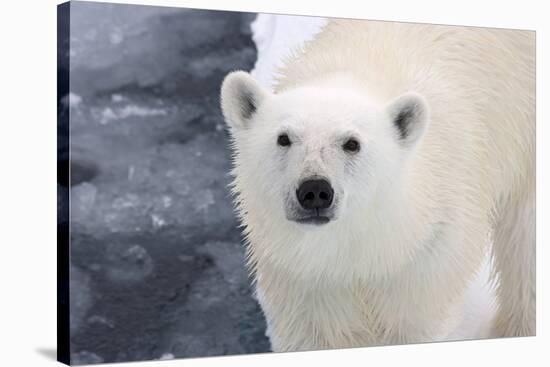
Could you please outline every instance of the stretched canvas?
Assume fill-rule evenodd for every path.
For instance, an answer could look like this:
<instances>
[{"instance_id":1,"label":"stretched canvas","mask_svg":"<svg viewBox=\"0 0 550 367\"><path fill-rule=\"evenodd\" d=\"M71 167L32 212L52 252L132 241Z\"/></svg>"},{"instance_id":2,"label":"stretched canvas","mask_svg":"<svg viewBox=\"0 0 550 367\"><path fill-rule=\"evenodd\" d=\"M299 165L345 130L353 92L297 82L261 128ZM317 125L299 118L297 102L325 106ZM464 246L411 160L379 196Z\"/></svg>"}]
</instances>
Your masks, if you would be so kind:
<instances>
[{"instance_id":1,"label":"stretched canvas","mask_svg":"<svg viewBox=\"0 0 550 367\"><path fill-rule=\"evenodd\" d=\"M535 335L535 31L346 19L72 1L58 6L58 179L58 360L72 365L277 352L285 352Z\"/></svg>"}]
</instances>

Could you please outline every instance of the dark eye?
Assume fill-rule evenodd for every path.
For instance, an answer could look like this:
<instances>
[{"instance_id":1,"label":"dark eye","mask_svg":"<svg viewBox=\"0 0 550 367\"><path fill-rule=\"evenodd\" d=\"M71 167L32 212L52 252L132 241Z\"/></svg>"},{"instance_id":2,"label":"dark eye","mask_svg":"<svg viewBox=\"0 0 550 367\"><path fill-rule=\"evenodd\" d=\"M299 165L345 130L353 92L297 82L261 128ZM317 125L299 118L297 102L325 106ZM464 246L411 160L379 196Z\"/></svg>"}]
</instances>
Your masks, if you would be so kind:
<instances>
[{"instance_id":1,"label":"dark eye","mask_svg":"<svg viewBox=\"0 0 550 367\"><path fill-rule=\"evenodd\" d=\"M358 141L356 139L350 138L343 144L343 148L345 151L354 153L359 151L360 149L360 145Z\"/></svg>"},{"instance_id":2,"label":"dark eye","mask_svg":"<svg viewBox=\"0 0 550 367\"><path fill-rule=\"evenodd\" d=\"M287 134L282 134L280 135L279 135L277 140L277 144L281 146L286 147L291 145L291 142Z\"/></svg>"}]
</instances>

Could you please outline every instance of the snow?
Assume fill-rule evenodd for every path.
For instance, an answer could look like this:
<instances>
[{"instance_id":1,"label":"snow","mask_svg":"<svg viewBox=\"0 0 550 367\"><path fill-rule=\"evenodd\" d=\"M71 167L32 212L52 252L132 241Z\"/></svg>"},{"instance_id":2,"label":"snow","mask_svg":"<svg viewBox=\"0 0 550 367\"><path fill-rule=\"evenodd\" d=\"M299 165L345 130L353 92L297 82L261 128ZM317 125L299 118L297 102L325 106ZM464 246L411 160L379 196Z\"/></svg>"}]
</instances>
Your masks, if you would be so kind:
<instances>
[{"instance_id":1,"label":"snow","mask_svg":"<svg viewBox=\"0 0 550 367\"><path fill-rule=\"evenodd\" d=\"M76 108L82 101L82 97L74 93L69 93L69 106L72 108Z\"/></svg>"},{"instance_id":2,"label":"snow","mask_svg":"<svg viewBox=\"0 0 550 367\"><path fill-rule=\"evenodd\" d=\"M99 3L77 2L71 5L71 92L61 100L62 114L70 110L71 188L59 181L57 189L60 200L70 189L71 247L71 344L73 364L130 361L248 353L269 351L269 344L264 336L265 324L261 310L254 299L244 263L244 251L228 188L230 163L227 137L217 98L222 78L232 69L250 69L255 59L255 49L249 33L252 14ZM67 165L68 146L59 146L59 165ZM57 200L62 215L68 203ZM67 217L59 216L60 226L66 225ZM226 250L221 257L217 245Z\"/></svg>"},{"instance_id":3,"label":"snow","mask_svg":"<svg viewBox=\"0 0 550 367\"><path fill-rule=\"evenodd\" d=\"M327 20L326 18L283 15L263 14L259 14L251 26L253 33L252 37L256 45L258 52L258 57L254 67L251 73L259 83L268 88L272 87L275 78L277 74L277 69L288 55L301 49L303 43L311 39L320 30Z\"/></svg>"},{"instance_id":4,"label":"snow","mask_svg":"<svg viewBox=\"0 0 550 367\"><path fill-rule=\"evenodd\" d=\"M162 355L159 359L160 360L170 360L175 358L175 356L171 353L166 353Z\"/></svg>"},{"instance_id":5,"label":"snow","mask_svg":"<svg viewBox=\"0 0 550 367\"><path fill-rule=\"evenodd\" d=\"M107 275L110 281L122 283L134 283L143 280L152 273L154 265L153 260L147 251L143 246L132 244L112 243L114 244L108 244L106 257L109 264L111 265L108 270Z\"/></svg>"},{"instance_id":6,"label":"snow","mask_svg":"<svg viewBox=\"0 0 550 367\"><path fill-rule=\"evenodd\" d=\"M104 125L116 120L125 119L132 116L141 117L158 116L167 114L166 110L162 109L154 108L149 108L132 104L129 104L122 107L107 107L102 110L101 115L99 119L100 124ZM121 102L118 99L114 102Z\"/></svg>"}]
</instances>

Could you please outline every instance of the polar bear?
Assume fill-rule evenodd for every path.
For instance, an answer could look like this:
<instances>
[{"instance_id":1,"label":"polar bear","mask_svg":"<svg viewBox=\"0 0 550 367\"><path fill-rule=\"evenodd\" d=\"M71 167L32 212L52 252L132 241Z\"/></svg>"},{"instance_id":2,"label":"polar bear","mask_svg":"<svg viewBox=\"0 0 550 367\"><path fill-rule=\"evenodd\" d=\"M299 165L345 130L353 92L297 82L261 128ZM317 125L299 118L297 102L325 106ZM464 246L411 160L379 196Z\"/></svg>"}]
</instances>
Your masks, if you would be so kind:
<instances>
[{"instance_id":1,"label":"polar bear","mask_svg":"<svg viewBox=\"0 0 550 367\"><path fill-rule=\"evenodd\" d=\"M456 308L488 251L492 257L499 307L490 336L522 336L535 334L535 41L534 32L355 20L330 20L317 35L283 63L273 92L261 86L247 73L239 70L226 76L221 89L221 107L230 131L233 154L233 194L246 241L247 260L268 325L273 351L290 351L395 344L446 340L457 320Z\"/></svg>"}]
</instances>

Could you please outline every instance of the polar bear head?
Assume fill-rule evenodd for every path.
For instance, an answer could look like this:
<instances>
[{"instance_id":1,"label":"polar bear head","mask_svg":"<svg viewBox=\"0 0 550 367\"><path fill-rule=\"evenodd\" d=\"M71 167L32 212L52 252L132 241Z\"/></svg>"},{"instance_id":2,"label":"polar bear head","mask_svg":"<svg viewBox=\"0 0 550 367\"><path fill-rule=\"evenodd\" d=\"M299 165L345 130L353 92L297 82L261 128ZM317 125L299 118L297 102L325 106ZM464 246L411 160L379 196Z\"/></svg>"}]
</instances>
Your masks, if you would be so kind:
<instances>
[{"instance_id":1,"label":"polar bear head","mask_svg":"<svg viewBox=\"0 0 550 367\"><path fill-rule=\"evenodd\" d=\"M252 221L261 215L267 221L284 220L290 225L311 228L329 226L352 216L369 207L381 186L389 185L397 177L425 132L428 120L428 108L423 97L414 93L406 93L387 103L379 103L359 89L333 82L299 87L275 94L263 88L246 72L238 71L228 75L222 85L221 96L222 110L233 139L235 187L241 208Z\"/></svg>"}]
</instances>

